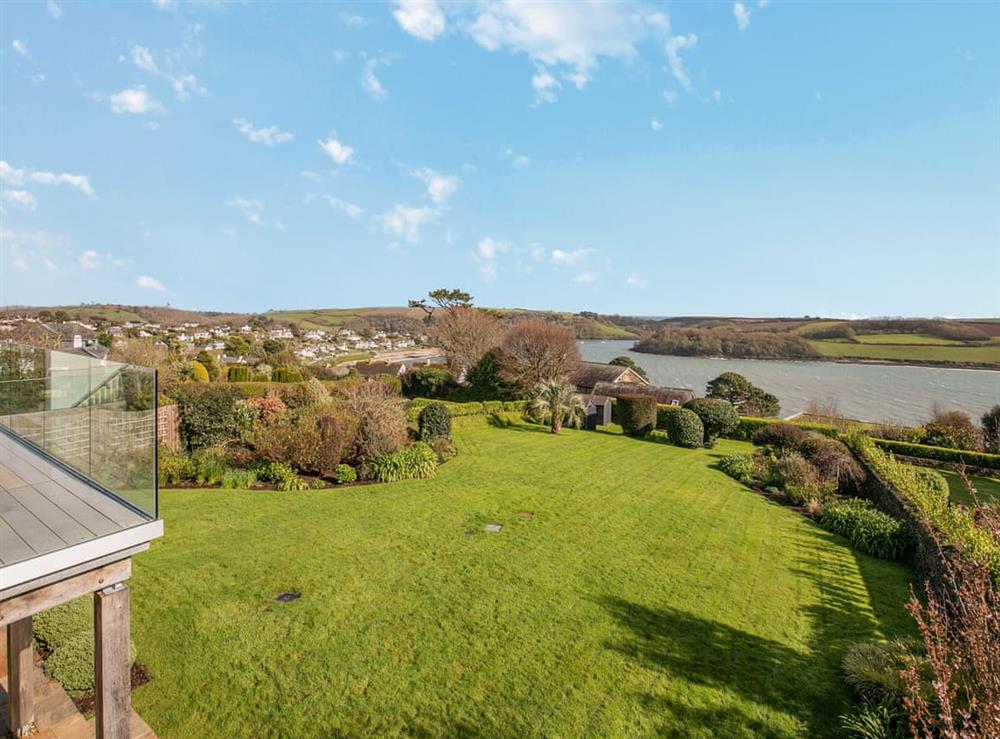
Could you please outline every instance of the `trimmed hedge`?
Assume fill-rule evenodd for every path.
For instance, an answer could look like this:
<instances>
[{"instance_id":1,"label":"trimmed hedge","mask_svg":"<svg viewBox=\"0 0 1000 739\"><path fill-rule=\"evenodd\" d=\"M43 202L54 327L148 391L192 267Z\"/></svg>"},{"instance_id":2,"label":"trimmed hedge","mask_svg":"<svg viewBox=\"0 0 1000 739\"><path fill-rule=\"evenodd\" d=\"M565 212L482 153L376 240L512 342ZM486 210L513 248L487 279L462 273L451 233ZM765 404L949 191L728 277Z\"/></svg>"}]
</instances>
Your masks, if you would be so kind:
<instances>
[{"instance_id":1,"label":"trimmed hedge","mask_svg":"<svg viewBox=\"0 0 1000 739\"><path fill-rule=\"evenodd\" d=\"M634 437L644 437L654 430L657 419L657 402L652 396L636 395L620 395L617 400L619 422L625 434Z\"/></svg>"},{"instance_id":2,"label":"trimmed hedge","mask_svg":"<svg viewBox=\"0 0 1000 739\"><path fill-rule=\"evenodd\" d=\"M423 398L415 398L408 403L406 414L409 422L416 422L422 409L433 403L442 405L448 412L451 418L470 416L491 415L502 413L523 413L527 408L527 401L490 401L461 403Z\"/></svg>"},{"instance_id":3,"label":"trimmed hedge","mask_svg":"<svg viewBox=\"0 0 1000 739\"><path fill-rule=\"evenodd\" d=\"M667 416L667 434L671 443L681 447L692 448L702 447L704 443L704 428L701 420L697 414L687 409L681 408Z\"/></svg>"},{"instance_id":4,"label":"trimmed hedge","mask_svg":"<svg viewBox=\"0 0 1000 739\"><path fill-rule=\"evenodd\" d=\"M294 368L285 368L279 367L272 370L271 378L272 382L279 383L298 383L303 382L302 372Z\"/></svg>"},{"instance_id":5,"label":"trimmed hedge","mask_svg":"<svg viewBox=\"0 0 1000 739\"><path fill-rule=\"evenodd\" d=\"M815 423L790 421L784 421L774 418L740 417L737 427L725 435L729 438L746 441L751 441L754 433L760 428L779 423L789 423L808 431L813 431L836 438L840 436L840 432L835 426Z\"/></svg>"},{"instance_id":6,"label":"trimmed hedge","mask_svg":"<svg viewBox=\"0 0 1000 739\"><path fill-rule=\"evenodd\" d=\"M949 463L962 464L984 468L1000 470L1000 454L993 454L920 444L875 438L874 443L883 450L904 456L920 458Z\"/></svg>"},{"instance_id":7,"label":"trimmed hedge","mask_svg":"<svg viewBox=\"0 0 1000 739\"><path fill-rule=\"evenodd\" d=\"M252 369L247 366L237 366L228 366L227 375L227 381L231 383L238 382L249 382L252 378Z\"/></svg>"},{"instance_id":8,"label":"trimmed hedge","mask_svg":"<svg viewBox=\"0 0 1000 739\"><path fill-rule=\"evenodd\" d=\"M435 438L451 438L451 417L446 407L441 403L431 403L419 411L418 420L419 438L424 441L429 441Z\"/></svg>"},{"instance_id":9,"label":"trimmed hedge","mask_svg":"<svg viewBox=\"0 0 1000 739\"><path fill-rule=\"evenodd\" d=\"M704 428L704 445L709 448L713 447L716 440L729 434L736 428L739 422L739 417L733 405L725 400L710 398L696 398L687 402L684 407L696 413L701 420Z\"/></svg>"},{"instance_id":10,"label":"trimmed hedge","mask_svg":"<svg viewBox=\"0 0 1000 739\"><path fill-rule=\"evenodd\" d=\"M683 409L678 405L664 405L662 404L657 406L656 428L664 431L668 428L669 420L672 414L675 414Z\"/></svg>"},{"instance_id":11,"label":"trimmed hedge","mask_svg":"<svg viewBox=\"0 0 1000 739\"><path fill-rule=\"evenodd\" d=\"M911 465L898 461L890 454L884 451L869 437L861 433L854 433L848 439L848 444L875 474L880 481L911 506L939 532L946 544L953 546L963 554L987 565L995 578L1000 579L1000 547L988 531L977 525L974 513L966 507L949 505L947 497L942 497L938 484L930 482Z\"/></svg>"}]
</instances>

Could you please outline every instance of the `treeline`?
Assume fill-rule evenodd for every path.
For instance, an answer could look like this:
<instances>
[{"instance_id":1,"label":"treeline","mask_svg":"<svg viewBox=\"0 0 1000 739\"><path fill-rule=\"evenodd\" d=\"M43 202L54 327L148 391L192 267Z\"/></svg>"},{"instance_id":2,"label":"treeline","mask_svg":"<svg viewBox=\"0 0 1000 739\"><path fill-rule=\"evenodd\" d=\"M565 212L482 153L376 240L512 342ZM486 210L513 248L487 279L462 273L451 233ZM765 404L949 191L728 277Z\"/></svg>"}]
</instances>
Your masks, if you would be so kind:
<instances>
[{"instance_id":1,"label":"treeline","mask_svg":"<svg viewBox=\"0 0 1000 739\"><path fill-rule=\"evenodd\" d=\"M809 342L800 336L791 333L747 332L724 328L707 329L662 327L636 344L635 351L658 354L689 356L719 356L735 358L778 359L811 359L820 356Z\"/></svg>"}]
</instances>

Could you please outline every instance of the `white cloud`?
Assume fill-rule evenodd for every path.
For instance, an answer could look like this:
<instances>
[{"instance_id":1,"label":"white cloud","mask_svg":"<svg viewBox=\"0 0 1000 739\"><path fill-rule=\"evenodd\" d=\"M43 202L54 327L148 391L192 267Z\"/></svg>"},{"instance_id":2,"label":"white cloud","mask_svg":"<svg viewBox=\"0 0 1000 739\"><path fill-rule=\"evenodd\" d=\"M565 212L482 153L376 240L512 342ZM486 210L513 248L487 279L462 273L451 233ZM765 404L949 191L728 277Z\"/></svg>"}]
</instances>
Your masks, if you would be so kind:
<instances>
[{"instance_id":1,"label":"white cloud","mask_svg":"<svg viewBox=\"0 0 1000 739\"><path fill-rule=\"evenodd\" d=\"M318 140L320 146L331 158L337 165L342 165L348 162L351 158L354 152L353 148L342 143L333 136L330 136L326 141Z\"/></svg>"},{"instance_id":2,"label":"white cloud","mask_svg":"<svg viewBox=\"0 0 1000 739\"><path fill-rule=\"evenodd\" d=\"M95 192L87 176L64 173L57 173L45 171L31 171L14 167L4 160L0 160L0 180L16 186L22 185L28 182L46 185L67 185L76 189L91 197L95 196Z\"/></svg>"},{"instance_id":3,"label":"white cloud","mask_svg":"<svg viewBox=\"0 0 1000 739\"><path fill-rule=\"evenodd\" d=\"M733 12L737 22L738 27L741 32L746 31L750 23L750 11L744 3L738 1L733 4Z\"/></svg>"},{"instance_id":4,"label":"white cloud","mask_svg":"<svg viewBox=\"0 0 1000 739\"><path fill-rule=\"evenodd\" d=\"M177 100L183 102L188 101L193 93L199 96L206 96L209 92L197 82L197 78L192 74L172 75L160 69L151 51L145 47L138 45L132 47L131 54L133 62L137 68L169 82Z\"/></svg>"},{"instance_id":5,"label":"white cloud","mask_svg":"<svg viewBox=\"0 0 1000 739\"><path fill-rule=\"evenodd\" d=\"M226 205L238 208L249 222L259 226L263 224L261 213L264 208L264 204L260 200L245 198L241 196L236 196L226 201Z\"/></svg>"},{"instance_id":6,"label":"white cloud","mask_svg":"<svg viewBox=\"0 0 1000 739\"><path fill-rule=\"evenodd\" d=\"M626 284L631 287L640 288L645 288L647 284L645 280L637 273L630 273L626 278Z\"/></svg>"},{"instance_id":7,"label":"white cloud","mask_svg":"<svg viewBox=\"0 0 1000 739\"><path fill-rule=\"evenodd\" d=\"M366 92L375 100L384 100L388 95L388 93L375 73L377 66L384 62L377 58L366 58L363 66L362 79L362 85Z\"/></svg>"},{"instance_id":8,"label":"white cloud","mask_svg":"<svg viewBox=\"0 0 1000 739\"><path fill-rule=\"evenodd\" d=\"M360 217L363 213L363 209L357 205L332 196L327 196L327 200L331 206L341 211L353 219Z\"/></svg>"},{"instance_id":9,"label":"white cloud","mask_svg":"<svg viewBox=\"0 0 1000 739\"><path fill-rule=\"evenodd\" d=\"M650 123L650 126L653 131L660 131L662 128L662 124L657 117L653 117Z\"/></svg>"},{"instance_id":10,"label":"white cloud","mask_svg":"<svg viewBox=\"0 0 1000 739\"><path fill-rule=\"evenodd\" d=\"M576 266L586 258L594 249L585 248L569 251L558 249L552 250L550 257L552 262L559 265L568 266Z\"/></svg>"},{"instance_id":11,"label":"white cloud","mask_svg":"<svg viewBox=\"0 0 1000 739\"><path fill-rule=\"evenodd\" d=\"M672 36L667 39L665 46L668 62L668 66L675 79L689 92L692 88L692 84L680 54L681 50L688 50L697 45L697 35L693 34Z\"/></svg>"},{"instance_id":12,"label":"white cloud","mask_svg":"<svg viewBox=\"0 0 1000 739\"><path fill-rule=\"evenodd\" d=\"M62 10L60 6L53 0L48 0L46 5L46 9L49 15L54 19L59 19L62 14Z\"/></svg>"},{"instance_id":13,"label":"white cloud","mask_svg":"<svg viewBox=\"0 0 1000 739\"><path fill-rule=\"evenodd\" d=\"M411 175L426 183L428 194L435 204L442 204L450 198L458 189L462 181L458 176L444 175L430 168L424 168L411 172Z\"/></svg>"},{"instance_id":14,"label":"white cloud","mask_svg":"<svg viewBox=\"0 0 1000 739\"><path fill-rule=\"evenodd\" d=\"M12 42L12 47L16 53L26 57L29 55L26 42L15 38Z\"/></svg>"},{"instance_id":15,"label":"white cloud","mask_svg":"<svg viewBox=\"0 0 1000 739\"><path fill-rule=\"evenodd\" d=\"M542 66L532 78L532 86L535 90L536 96L535 105L539 104L543 102L555 102L557 98L555 91L561 87L561 83L554 77Z\"/></svg>"},{"instance_id":16,"label":"white cloud","mask_svg":"<svg viewBox=\"0 0 1000 739\"><path fill-rule=\"evenodd\" d=\"M446 31L446 20L444 14L435 0L396 0L393 15L400 27L412 36L422 41L433 41Z\"/></svg>"},{"instance_id":17,"label":"white cloud","mask_svg":"<svg viewBox=\"0 0 1000 739\"><path fill-rule=\"evenodd\" d=\"M480 273L483 278L488 281L492 281L496 278L497 270L497 260L500 255L510 251L510 246L509 242L494 239L491 237L484 237L478 244L473 256L480 266Z\"/></svg>"},{"instance_id":18,"label":"white cloud","mask_svg":"<svg viewBox=\"0 0 1000 739\"><path fill-rule=\"evenodd\" d=\"M177 0L150 0L153 5L159 10L167 10L172 11L176 9L177 5Z\"/></svg>"},{"instance_id":19,"label":"white cloud","mask_svg":"<svg viewBox=\"0 0 1000 739\"><path fill-rule=\"evenodd\" d=\"M265 127L254 129L253 124L245 119L239 118L233 118L233 125L252 142L262 144L269 147L289 141L293 140L295 136L291 133L281 131L277 126Z\"/></svg>"},{"instance_id":20,"label":"white cloud","mask_svg":"<svg viewBox=\"0 0 1000 739\"><path fill-rule=\"evenodd\" d=\"M380 217L384 232L389 235L404 239L408 242L415 243L419 241L421 227L438 216L438 211L428 207L409 206L397 204L390 210L383 213Z\"/></svg>"},{"instance_id":21,"label":"white cloud","mask_svg":"<svg viewBox=\"0 0 1000 739\"><path fill-rule=\"evenodd\" d=\"M678 101L679 97L678 92L671 90L667 90L663 92L664 100L670 105L674 105Z\"/></svg>"},{"instance_id":22,"label":"white cloud","mask_svg":"<svg viewBox=\"0 0 1000 739\"><path fill-rule=\"evenodd\" d=\"M140 275L136 281L137 285L142 288L160 292L165 292L167 288L165 286L161 281L153 277L146 275Z\"/></svg>"},{"instance_id":23,"label":"white cloud","mask_svg":"<svg viewBox=\"0 0 1000 739\"><path fill-rule=\"evenodd\" d=\"M593 272L589 271L585 271L577 275L574 279L575 282L583 284L590 284L596 281L597 277Z\"/></svg>"},{"instance_id":24,"label":"white cloud","mask_svg":"<svg viewBox=\"0 0 1000 739\"><path fill-rule=\"evenodd\" d=\"M79 257L78 262L81 267L85 269L94 269L97 267L99 255L95 250L86 250Z\"/></svg>"},{"instance_id":25,"label":"white cloud","mask_svg":"<svg viewBox=\"0 0 1000 739\"><path fill-rule=\"evenodd\" d=\"M513 165L515 168L522 169L527 167L530 165L531 161L530 157L523 155L519 155L513 159Z\"/></svg>"},{"instance_id":26,"label":"white cloud","mask_svg":"<svg viewBox=\"0 0 1000 739\"><path fill-rule=\"evenodd\" d=\"M41 231L16 232L6 229L0 228L0 242L12 265L22 271L28 271L33 263L39 264L48 270L56 270L57 266L51 255L55 252L62 254L68 253L64 239L60 236Z\"/></svg>"},{"instance_id":27,"label":"white cloud","mask_svg":"<svg viewBox=\"0 0 1000 739\"><path fill-rule=\"evenodd\" d=\"M344 24L356 28L364 28L368 23L368 19L365 17L360 15L347 13L341 13L339 17Z\"/></svg>"},{"instance_id":28,"label":"white cloud","mask_svg":"<svg viewBox=\"0 0 1000 739\"><path fill-rule=\"evenodd\" d=\"M93 97L100 102L107 101L112 112L120 114L125 113L134 114L161 113L165 112L164 106L149 94L147 88L143 85L138 85L134 88L129 88L107 96L97 95Z\"/></svg>"},{"instance_id":29,"label":"white cloud","mask_svg":"<svg viewBox=\"0 0 1000 739\"><path fill-rule=\"evenodd\" d=\"M711 95L711 101L717 104L722 104L722 93L718 90L714 90Z\"/></svg>"},{"instance_id":30,"label":"white cloud","mask_svg":"<svg viewBox=\"0 0 1000 739\"><path fill-rule=\"evenodd\" d=\"M37 202L34 196L30 192L22 190L11 189L3 191L3 200L25 210L32 211L36 210Z\"/></svg>"}]
</instances>

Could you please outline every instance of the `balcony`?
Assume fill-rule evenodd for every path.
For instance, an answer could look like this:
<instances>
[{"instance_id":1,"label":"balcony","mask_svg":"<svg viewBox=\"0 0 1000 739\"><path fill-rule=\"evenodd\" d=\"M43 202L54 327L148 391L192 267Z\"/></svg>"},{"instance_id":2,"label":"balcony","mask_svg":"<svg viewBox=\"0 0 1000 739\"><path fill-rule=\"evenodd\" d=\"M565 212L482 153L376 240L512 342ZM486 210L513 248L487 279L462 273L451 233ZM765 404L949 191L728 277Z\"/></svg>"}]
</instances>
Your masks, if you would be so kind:
<instances>
[{"instance_id":1,"label":"balcony","mask_svg":"<svg viewBox=\"0 0 1000 739\"><path fill-rule=\"evenodd\" d=\"M126 737L129 717L129 591L124 582L131 574L131 556L142 551L164 531L157 513L157 387L155 370L0 341L0 626L5 626L9 690L7 723L15 737L30 733L33 714L31 627L32 614L93 592L95 607L97 735Z\"/></svg>"}]
</instances>

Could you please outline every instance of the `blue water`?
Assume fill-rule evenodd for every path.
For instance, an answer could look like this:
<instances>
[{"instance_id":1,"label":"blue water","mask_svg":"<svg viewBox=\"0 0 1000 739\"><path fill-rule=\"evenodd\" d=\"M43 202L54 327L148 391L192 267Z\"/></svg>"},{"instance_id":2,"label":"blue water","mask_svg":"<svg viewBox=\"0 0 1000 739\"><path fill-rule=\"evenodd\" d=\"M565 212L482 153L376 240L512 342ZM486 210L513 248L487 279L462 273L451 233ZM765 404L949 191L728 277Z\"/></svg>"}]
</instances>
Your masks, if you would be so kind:
<instances>
[{"instance_id":1,"label":"blue water","mask_svg":"<svg viewBox=\"0 0 1000 739\"><path fill-rule=\"evenodd\" d=\"M697 394L704 394L706 382L726 371L738 372L780 399L782 417L806 410L811 401L835 401L840 415L861 420L914 424L926 421L934 404L948 410L955 409L967 412L977 420L987 409L1000 402L1000 372L988 370L968 370L889 365L662 356L631 352L632 341L580 341L580 349L584 360L604 362L621 355L628 355L646 370L652 383L660 385L691 387Z\"/></svg>"}]
</instances>

